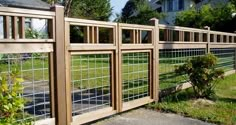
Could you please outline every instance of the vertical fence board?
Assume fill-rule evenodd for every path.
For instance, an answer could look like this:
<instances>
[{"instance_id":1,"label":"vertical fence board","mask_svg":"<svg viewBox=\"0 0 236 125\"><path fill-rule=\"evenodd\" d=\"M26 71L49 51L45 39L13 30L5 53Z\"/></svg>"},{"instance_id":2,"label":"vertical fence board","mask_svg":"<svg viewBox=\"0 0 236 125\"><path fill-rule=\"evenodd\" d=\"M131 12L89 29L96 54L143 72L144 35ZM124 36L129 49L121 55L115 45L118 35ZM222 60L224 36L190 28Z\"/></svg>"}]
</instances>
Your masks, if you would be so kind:
<instances>
[{"instance_id":1,"label":"vertical fence board","mask_svg":"<svg viewBox=\"0 0 236 125\"><path fill-rule=\"evenodd\" d=\"M17 20L18 22L17 18L18 19L15 15L13 18L12 16L12 23L11 21L12 25L11 23L12 29L12 37L13 39L17 39L18 37L18 24Z\"/></svg>"},{"instance_id":2,"label":"vertical fence board","mask_svg":"<svg viewBox=\"0 0 236 125\"><path fill-rule=\"evenodd\" d=\"M4 24L3 22L4 26L4 30L3 28L4 32L4 38L6 39L10 39L10 27L9 23L10 17L8 16L4 16L3 19Z\"/></svg>"},{"instance_id":3,"label":"vertical fence board","mask_svg":"<svg viewBox=\"0 0 236 125\"><path fill-rule=\"evenodd\" d=\"M49 88L50 92L50 100L51 104L50 102L51 116L52 118L55 117L55 94L54 96L55 90L54 83L55 79L54 74L54 62L55 64L54 59L54 55L51 51L51 53L49 53L49 84L50 90Z\"/></svg>"},{"instance_id":4,"label":"vertical fence board","mask_svg":"<svg viewBox=\"0 0 236 125\"><path fill-rule=\"evenodd\" d=\"M20 17L19 20L19 38L24 39L25 39L25 17Z\"/></svg>"},{"instance_id":5,"label":"vertical fence board","mask_svg":"<svg viewBox=\"0 0 236 125\"><path fill-rule=\"evenodd\" d=\"M154 44L153 59L153 77L154 75L153 80L153 100L154 98L155 102L158 102L159 98L159 47L158 49L159 41L159 20L157 19L152 19L150 20L152 25L155 26L155 27L152 39L153 39Z\"/></svg>"},{"instance_id":6,"label":"vertical fence board","mask_svg":"<svg viewBox=\"0 0 236 125\"><path fill-rule=\"evenodd\" d=\"M68 103L70 103L72 102L68 102L67 98L69 98L67 96L69 92L68 89L69 89L67 85L66 84L66 69L65 58L66 60L65 53L65 38L64 33L65 29L64 22L64 8L61 6L56 6L52 8L55 12L56 13L55 22L55 29L56 27L55 37L56 43L54 51L54 59L56 62L54 66L56 68L54 69L55 75L55 105L55 110L56 124L59 125L69 125L71 121L71 114L67 113L69 112Z\"/></svg>"},{"instance_id":7,"label":"vertical fence board","mask_svg":"<svg viewBox=\"0 0 236 125\"><path fill-rule=\"evenodd\" d=\"M69 47L70 43L70 24L67 22L65 22L65 48L64 47L65 53L65 57L66 73L66 87L68 92L66 93L67 95L66 94L67 98L67 108L68 120L71 121L72 121L72 116L71 118L72 110L72 105L71 101L72 103L71 92L71 55L69 51L66 49Z\"/></svg>"},{"instance_id":8,"label":"vertical fence board","mask_svg":"<svg viewBox=\"0 0 236 125\"><path fill-rule=\"evenodd\" d=\"M210 47L211 42L210 39L211 41L210 36L210 27L207 27L208 32L207 33L207 53L210 53L211 51L211 45Z\"/></svg>"},{"instance_id":9,"label":"vertical fence board","mask_svg":"<svg viewBox=\"0 0 236 125\"><path fill-rule=\"evenodd\" d=\"M236 71L236 46L235 48L235 54L234 58L235 62L234 65Z\"/></svg>"},{"instance_id":10,"label":"vertical fence board","mask_svg":"<svg viewBox=\"0 0 236 125\"><path fill-rule=\"evenodd\" d=\"M53 24L54 20L48 20L48 37L52 39L53 38L54 40L54 34L53 36L54 33L54 29L53 31L54 27L54 22Z\"/></svg>"},{"instance_id":11,"label":"vertical fence board","mask_svg":"<svg viewBox=\"0 0 236 125\"><path fill-rule=\"evenodd\" d=\"M120 103L121 103L120 100L120 78L119 80L120 72L119 68L120 60L120 55L119 50L120 42L119 44L120 38L119 34L121 31L119 27L119 23L118 22L116 29L113 30L115 31L114 35L116 35L115 40L116 49L115 52L115 73L116 71L115 78L116 76L115 81L116 88L115 91L116 96L115 94L116 103L115 101L116 104L115 109L119 112L121 111L120 106L121 108Z\"/></svg>"}]
</instances>

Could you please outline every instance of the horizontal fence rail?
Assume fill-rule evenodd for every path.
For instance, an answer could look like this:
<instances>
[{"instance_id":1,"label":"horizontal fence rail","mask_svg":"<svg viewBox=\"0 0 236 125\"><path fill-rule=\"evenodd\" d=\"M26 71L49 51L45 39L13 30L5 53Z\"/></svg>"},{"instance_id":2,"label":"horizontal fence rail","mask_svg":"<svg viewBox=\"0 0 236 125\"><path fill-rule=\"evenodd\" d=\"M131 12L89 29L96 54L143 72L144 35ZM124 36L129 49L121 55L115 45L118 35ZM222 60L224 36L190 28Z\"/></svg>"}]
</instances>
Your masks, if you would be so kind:
<instances>
[{"instance_id":1,"label":"horizontal fence rail","mask_svg":"<svg viewBox=\"0 0 236 125\"><path fill-rule=\"evenodd\" d=\"M20 73L18 77L25 79L22 84L24 88L22 96L26 101L26 103L17 122L21 122L24 120L32 120L38 125L74 125L87 123L102 118L122 112L153 102L158 102L158 98L179 90L191 87L186 75L179 75L175 74L175 68L180 65L185 63L187 59L211 53L218 57L218 62L216 68L224 69L227 75L235 73L236 65L236 34L215 31L211 31L209 27L202 29L163 25L156 19L152 19L149 25L140 25L108 22L88 20L64 17L64 8L60 6L51 7L51 11L43 11L4 7L0 7L0 46L0 56L1 74L8 76L13 69L18 69Z\"/></svg>"}]
</instances>

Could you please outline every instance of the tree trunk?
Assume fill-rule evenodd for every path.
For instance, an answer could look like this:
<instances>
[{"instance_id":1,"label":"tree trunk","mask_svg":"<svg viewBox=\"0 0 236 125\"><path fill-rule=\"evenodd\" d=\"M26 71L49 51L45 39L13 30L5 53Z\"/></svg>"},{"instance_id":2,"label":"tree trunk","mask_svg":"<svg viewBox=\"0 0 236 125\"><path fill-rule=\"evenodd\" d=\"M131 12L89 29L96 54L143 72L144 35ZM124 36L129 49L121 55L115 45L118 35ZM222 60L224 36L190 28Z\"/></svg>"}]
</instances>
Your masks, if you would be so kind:
<instances>
[{"instance_id":1,"label":"tree trunk","mask_svg":"<svg viewBox=\"0 0 236 125\"><path fill-rule=\"evenodd\" d=\"M70 11L72 0L65 0L65 17L68 17L70 13Z\"/></svg>"}]
</instances>

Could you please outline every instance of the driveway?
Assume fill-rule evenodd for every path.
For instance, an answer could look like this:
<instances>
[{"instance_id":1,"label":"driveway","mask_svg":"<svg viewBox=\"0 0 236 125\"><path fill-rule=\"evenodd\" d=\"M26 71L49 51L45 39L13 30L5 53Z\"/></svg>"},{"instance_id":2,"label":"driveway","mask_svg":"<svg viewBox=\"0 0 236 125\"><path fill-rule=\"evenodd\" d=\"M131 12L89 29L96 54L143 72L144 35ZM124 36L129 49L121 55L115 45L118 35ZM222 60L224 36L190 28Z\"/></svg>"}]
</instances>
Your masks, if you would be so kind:
<instances>
[{"instance_id":1,"label":"driveway","mask_svg":"<svg viewBox=\"0 0 236 125\"><path fill-rule=\"evenodd\" d=\"M120 114L122 115L117 115L111 118L95 123L94 125L213 125L209 123L208 123L198 120L190 118L188 118L174 114L166 113L162 113L151 110L140 108L126 113Z\"/></svg>"}]
</instances>

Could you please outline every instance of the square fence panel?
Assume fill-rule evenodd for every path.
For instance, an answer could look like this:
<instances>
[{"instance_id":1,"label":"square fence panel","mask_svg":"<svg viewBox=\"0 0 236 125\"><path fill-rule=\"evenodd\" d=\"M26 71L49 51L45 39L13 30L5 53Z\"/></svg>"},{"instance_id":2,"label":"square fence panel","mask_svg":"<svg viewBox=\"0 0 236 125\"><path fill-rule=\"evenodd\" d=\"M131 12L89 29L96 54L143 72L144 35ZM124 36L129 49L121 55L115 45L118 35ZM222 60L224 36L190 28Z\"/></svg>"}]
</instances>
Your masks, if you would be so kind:
<instances>
[{"instance_id":1,"label":"square fence panel","mask_svg":"<svg viewBox=\"0 0 236 125\"><path fill-rule=\"evenodd\" d=\"M204 55L206 53L206 49L202 49L201 48L197 49L167 49L159 50L159 74L160 88L161 90L164 89L176 86L176 85L184 83L188 81L187 77L184 75L177 75L175 72L176 67L180 65L185 63L187 59L189 59L193 57L200 56Z\"/></svg>"},{"instance_id":2,"label":"square fence panel","mask_svg":"<svg viewBox=\"0 0 236 125\"><path fill-rule=\"evenodd\" d=\"M233 48L212 48L211 51L211 53L215 55L217 58L218 56L218 62L216 68L220 68L227 72L228 71L234 70L235 68L235 58L236 60L235 53L235 49Z\"/></svg>"},{"instance_id":3,"label":"square fence panel","mask_svg":"<svg viewBox=\"0 0 236 125\"><path fill-rule=\"evenodd\" d=\"M49 62L48 57L48 53L26 53L22 54L1 54L0 57L0 67L1 75L4 75L9 78L10 77L10 73L15 69L19 71L19 78L23 78L23 84L22 82L23 89L24 87L22 96L23 97L25 101L25 105L23 110L20 114L18 121L19 122L21 122L25 120L39 120L43 119L50 118L50 102L49 81L49 75L48 66ZM10 80L8 84L11 84Z\"/></svg>"},{"instance_id":4,"label":"square fence panel","mask_svg":"<svg viewBox=\"0 0 236 125\"><path fill-rule=\"evenodd\" d=\"M150 53L148 52L137 52L133 53L123 53L122 56L122 92L123 96L122 101L125 102L131 101L137 99L138 99L149 96L149 84L150 80L149 78L150 68L149 70L150 61L149 63Z\"/></svg>"},{"instance_id":5,"label":"square fence panel","mask_svg":"<svg viewBox=\"0 0 236 125\"><path fill-rule=\"evenodd\" d=\"M71 58L71 72L72 102L73 109L72 111L72 115L78 115L89 112L104 108L111 107L111 58L111 54L86 54L82 55L72 55Z\"/></svg>"}]
</instances>

